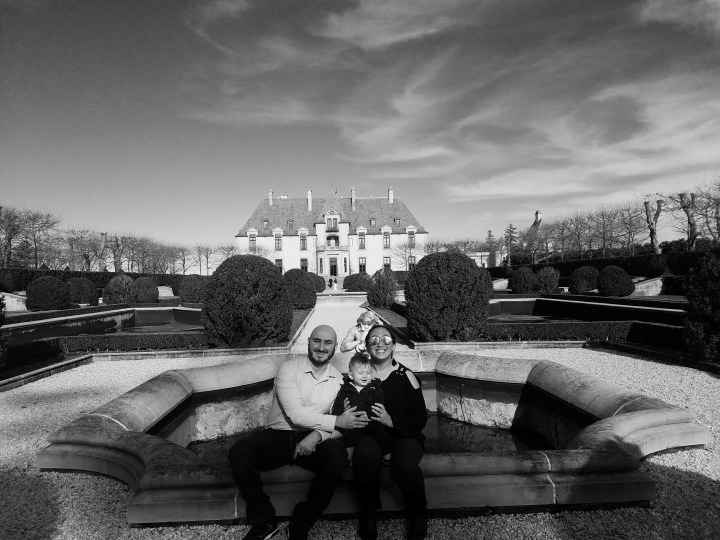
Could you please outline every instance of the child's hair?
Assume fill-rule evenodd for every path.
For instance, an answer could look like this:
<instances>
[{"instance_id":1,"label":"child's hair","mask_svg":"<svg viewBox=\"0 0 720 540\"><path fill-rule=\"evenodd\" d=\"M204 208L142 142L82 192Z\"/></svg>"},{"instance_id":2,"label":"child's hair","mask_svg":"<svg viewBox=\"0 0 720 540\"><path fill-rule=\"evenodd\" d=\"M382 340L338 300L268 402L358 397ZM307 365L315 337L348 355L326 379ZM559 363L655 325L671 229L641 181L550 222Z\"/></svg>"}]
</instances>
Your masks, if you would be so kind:
<instances>
[{"instance_id":1,"label":"child's hair","mask_svg":"<svg viewBox=\"0 0 720 540\"><path fill-rule=\"evenodd\" d=\"M379 320L376 314L371 311L366 311L358 317L357 322L359 324L374 325L379 324Z\"/></svg>"},{"instance_id":2,"label":"child's hair","mask_svg":"<svg viewBox=\"0 0 720 540\"><path fill-rule=\"evenodd\" d=\"M348 367L348 371L355 367L366 366L371 366L371 362L369 358L363 355L357 354L350 359Z\"/></svg>"}]
</instances>

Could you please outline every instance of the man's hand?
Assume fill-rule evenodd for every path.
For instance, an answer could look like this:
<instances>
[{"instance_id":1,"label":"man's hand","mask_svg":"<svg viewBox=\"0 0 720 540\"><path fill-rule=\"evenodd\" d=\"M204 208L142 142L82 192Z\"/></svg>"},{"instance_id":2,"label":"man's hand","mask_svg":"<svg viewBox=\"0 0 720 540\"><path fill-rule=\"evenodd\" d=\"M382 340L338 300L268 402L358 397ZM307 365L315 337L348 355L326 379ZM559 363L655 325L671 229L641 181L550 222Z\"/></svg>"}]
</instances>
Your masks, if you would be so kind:
<instances>
[{"instance_id":1,"label":"man's hand","mask_svg":"<svg viewBox=\"0 0 720 540\"><path fill-rule=\"evenodd\" d=\"M295 459L299 456L307 456L313 453L318 443L320 442L321 438L320 434L316 431L310 433L297 444L293 455L293 459Z\"/></svg>"},{"instance_id":2,"label":"man's hand","mask_svg":"<svg viewBox=\"0 0 720 540\"><path fill-rule=\"evenodd\" d=\"M369 422L367 415L364 411L356 412L357 407L351 407L340 415L336 417L335 427L345 429L353 429L365 427Z\"/></svg>"}]
</instances>

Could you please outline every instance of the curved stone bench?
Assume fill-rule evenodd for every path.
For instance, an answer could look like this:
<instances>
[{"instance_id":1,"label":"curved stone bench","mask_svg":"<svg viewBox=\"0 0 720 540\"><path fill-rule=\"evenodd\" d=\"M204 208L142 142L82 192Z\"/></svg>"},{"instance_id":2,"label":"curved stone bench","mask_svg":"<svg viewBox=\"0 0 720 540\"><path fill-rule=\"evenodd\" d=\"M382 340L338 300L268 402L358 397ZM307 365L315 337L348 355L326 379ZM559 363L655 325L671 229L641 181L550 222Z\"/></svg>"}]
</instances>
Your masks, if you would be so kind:
<instances>
[{"instance_id":1,"label":"curved stone bench","mask_svg":"<svg viewBox=\"0 0 720 540\"><path fill-rule=\"evenodd\" d=\"M560 443L541 451L464 454L426 454L421 463L426 479L429 507L435 509L498 507L540 507L600 503L646 503L655 496L654 482L638 470L640 457L668 448L708 443L710 432L695 423L692 413L604 382L552 362L489 358L447 351L438 357L435 372L439 378L436 401L439 412L474 423L549 431L543 435ZM227 467L211 467L190 451L170 441L147 433L195 393L250 386L272 380L279 365L293 355L273 354L212 367L167 371L53 433L48 439L51 444L36 455L40 469L82 470L111 475L137 490L127 509L130 523L156 523L244 519L244 506ZM266 489L281 516L289 516L295 503L306 496L312 473L290 466L263 473ZM538 394L579 414L585 425L572 432L561 417L530 410L527 400ZM350 486L340 486L327 513L347 514L359 511ZM403 508L397 488L392 483L382 488L383 509L392 511ZM488 385L490 395L495 385L503 385L500 402L488 403L486 391L473 385ZM258 427L263 418L256 411L248 411L248 428Z\"/></svg>"}]
</instances>

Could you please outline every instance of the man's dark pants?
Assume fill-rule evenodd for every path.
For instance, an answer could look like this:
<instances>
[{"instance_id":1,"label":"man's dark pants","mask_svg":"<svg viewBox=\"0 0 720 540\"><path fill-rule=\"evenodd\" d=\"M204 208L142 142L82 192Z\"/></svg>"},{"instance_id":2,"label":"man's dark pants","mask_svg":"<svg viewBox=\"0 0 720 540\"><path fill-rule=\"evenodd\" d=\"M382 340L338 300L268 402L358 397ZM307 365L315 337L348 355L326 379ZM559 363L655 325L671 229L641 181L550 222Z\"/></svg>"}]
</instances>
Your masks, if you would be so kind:
<instances>
[{"instance_id":1,"label":"man's dark pants","mask_svg":"<svg viewBox=\"0 0 720 540\"><path fill-rule=\"evenodd\" d=\"M249 523L253 524L262 523L275 518L276 511L264 489L260 475L260 470L268 470L292 463L315 473L306 501L298 503L295 507L291 527L306 533L325 511L331 500L346 462L346 453L344 445L338 439L328 439L318 444L313 453L308 456L298 456L293 462L293 455L297 445L310 431L297 431L265 429L254 433L233 445L229 452L230 467L241 494L247 503L246 512Z\"/></svg>"}]
</instances>

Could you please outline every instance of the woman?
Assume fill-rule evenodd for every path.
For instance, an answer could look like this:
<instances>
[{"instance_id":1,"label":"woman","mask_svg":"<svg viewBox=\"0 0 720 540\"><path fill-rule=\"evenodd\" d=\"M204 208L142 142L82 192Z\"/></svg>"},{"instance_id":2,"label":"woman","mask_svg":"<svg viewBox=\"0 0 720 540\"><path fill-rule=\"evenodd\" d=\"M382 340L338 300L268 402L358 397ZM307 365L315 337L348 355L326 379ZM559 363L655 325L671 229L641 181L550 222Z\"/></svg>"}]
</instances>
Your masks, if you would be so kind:
<instances>
[{"instance_id":1,"label":"woman","mask_svg":"<svg viewBox=\"0 0 720 540\"><path fill-rule=\"evenodd\" d=\"M378 325L380 322L376 314L371 311L366 311L358 317L356 325L350 328L346 336L341 343L340 348L341 352L348 352L353 351L368 356L366 349L365 339L369 331L374 325Z\"/></svg>"},{"instance_id":2,"label":"woman","mask_svg":"<svg viewBox=\"0 0 720 540\"><path fill-rule=\"evenodd\" d=\"M425 487L423 474L419 464L424 452L424 437L422 431L427 421L427 413L420 382L413 372L393 359L395 338L386 326L376 325L371 328L366 337L366 348L371 358L373 377L382 380L380 385L385 395L385 405L377 404L372 406L373 415L371 419L379 422L389 429L392 439L392 455L389 472L400 488L409 518L408 539L417 540L425 538L427 528ZM354 455L354 472L361 511L358 533L362 540L375 540L377 536L376 511L380 507L379 490L379 476L383 459L382 452L376 440L370 436L363 436L357 443Z\"/></svg>"}]
</instances>

